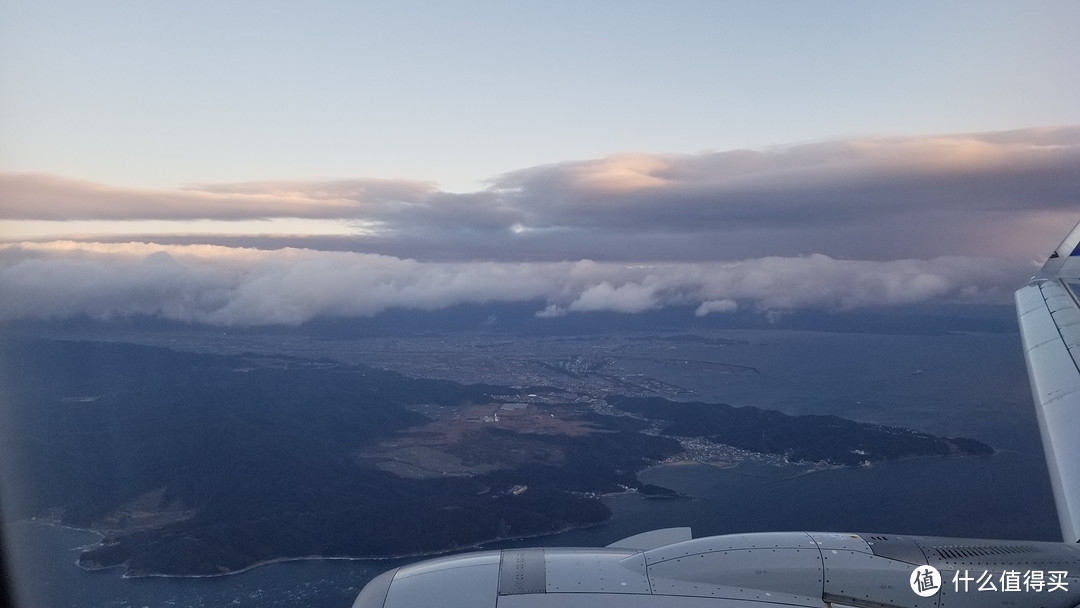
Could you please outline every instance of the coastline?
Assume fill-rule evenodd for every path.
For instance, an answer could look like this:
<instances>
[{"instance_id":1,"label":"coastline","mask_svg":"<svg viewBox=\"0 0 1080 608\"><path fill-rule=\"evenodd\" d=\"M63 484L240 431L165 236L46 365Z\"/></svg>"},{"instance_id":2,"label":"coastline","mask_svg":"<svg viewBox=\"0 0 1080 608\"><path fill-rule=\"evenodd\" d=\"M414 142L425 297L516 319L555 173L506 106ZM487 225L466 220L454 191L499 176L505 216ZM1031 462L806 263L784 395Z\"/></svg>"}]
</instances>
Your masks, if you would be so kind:
<instances>
[{"instance_id":1,"label":"coastline","mask_svg":"<svg viewBox=\"0 0 1080 608\"><path fill-rule=\"evenodd\" d=\"M497 537L481 541L472 545L437 551L423 552L385 556L321 556L317 555L305 556L283 557L260 561L240 569L212 574L170 574L150 572L142 573L132 573L126 564L97 567L89 567L82 565L77 558L74 564L81 570L87 572L100 572L117 569L125 569L120 578L129 580L146 579L216 579L246 573L261 567L281 563L315 561L386 562L399 560L426 559L463 552L482 550L487 546L498 543L543 538L578 530L585 530L603 525L606 521L578 526L569 526L549 532L507 537ZM74 531L92 533L100 537L98 542L72 548L73 551L80 551L97 546L104 537L101 533L94 530L50 522L26 520L17 523L25 523L50 526ZM633 492L610 493L613 496L635 493Z\"/></svg>"},{"instance_id":2,"label":"coastline","mask_svg":"<svg viewBox=\"0 0 1080 608\"><path fill-rule=\"evenodd\" d=\"M129 580L155 578L180 579L210 579L228 577L251 571L264 566L283 563L313 561L385 562L400 560L410 560L416 558L431 558L463 552L483 550L485 546L498 543L549 537L572 531L593 528L604 524L605 522L578 526L569 526L555 531L528 535L491 538L473 545L444 550L387 556L367 557L341 556L310 556L284 557L261 561L237 570L215 574L191 575L179 574L146 573L132 574L126 572L120 577ZM120 565L100 569L101 570L124 567ZM91 569L81 567L85 571L95 571L99 569Z\"/></svg>"},{"instance_id":3,"label":"coastline","mask_svg":"<svg viewBox=\"0 0 1080 608\"><path fill-rule=\"evenodd\" d=\"M772 484L767 479L786 476L783 470L752 464L735 471L697 462L698 467L674 466L643 476L649 481L693 494L691 500L659 501L642 499L624 491L603 497L615 515L602 524L541 538L501 541L457 551L509 549L524 546L553 547L600 547L648 529L689 525L698 536L784 529L874 531L897 533L1025 540L1052 540L1057 526L1044 524L1055 516L1052 506L1037 499L1040 494L1050 495L1048 481L1030 491L1001 493L985 482L993 478L1008 486L1037 483L1046 465L1040 454L1022 451L997 453L995 458L914 459L866 468L846 468ZM239 608L284 608L301 605L323 608L350 605L364 583L383 571L410 563L410 557L375 559L308 556L275 559L228 574L195 577L137 576L122 578L121 571L90 571L74 566L73 548L94 542L97 532L38 519L18 521L16 539L31 550L21 570L32 605L74 608L129 606L235 606ZM914 512L888 489L900 487L926 496L933 505ZM774 505L770 510L746 508L747 502ZM793 492L806 497L795 504L789 499ZM836 502L835 496L853 495L855 500Z\"/></svg>"},{"instance_id":4,"label":"coastline","mask_svg":"<svg viewBox=\"0 0 1080 608\"><path fill-rule=\"evenodd\" d=\"M383 556L330 556L316 555L281 557L260 561L236 570L210 574L169 574L153 572L132 572L126 564L96 567L84 566L77 557L74 565L84 572L102 572L119 569L123 570L120 578L128 580L149 579L217 579L249 572L264 566L294 562L331 561L384 563L399 560L413 560L433 558L468 551L484 550L493 544L551 537L572 531L585 530L602 526L611 521L610 517L600 522L577 526L567 526L553 531L516 536L488 538L470 545L443 550ZM101 532L90 528L81 528L45 518L31 518L12 522L6 525L29 524L52 527L92 534L97 537L97 541L70 548L80 553L99 545L105 537ZM746 462L718 461L706 462L690 459L683 459L675 461L657 463L638 471L639 475L666 468L676 469L693 465L711 467L723 470L733 469ZM783 463L783 468L802 469L793 475L770 479L765 483L777 483L837 469L862 468L839 465L823 466L819 463ZM885 462L930 459L966 459L973 456L993 456L989 455L920 455L891 460ZM642 494L631 487L623 491L600 494L597 498L606 499L634 495L638 495L644 500L655 498ZM679 497L698 498L691 493L679 491ZM776 463L753 462L770 466L781 466Z\"/></svg>"}]
</instances>

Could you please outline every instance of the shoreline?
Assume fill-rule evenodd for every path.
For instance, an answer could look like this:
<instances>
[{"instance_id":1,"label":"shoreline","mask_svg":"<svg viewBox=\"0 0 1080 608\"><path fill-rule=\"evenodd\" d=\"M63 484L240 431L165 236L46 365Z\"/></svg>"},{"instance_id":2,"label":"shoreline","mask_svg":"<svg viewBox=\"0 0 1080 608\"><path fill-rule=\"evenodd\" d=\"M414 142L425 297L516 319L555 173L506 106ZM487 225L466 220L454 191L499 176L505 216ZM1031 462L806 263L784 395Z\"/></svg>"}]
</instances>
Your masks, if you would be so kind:
<instances>
[{"instance_id":1,"label":"shoreline","mask_svg":"<svg viewBox=\"0 0 1080 608\"><path fill-rule=\"evenodd\" d=\"M396 560L425 559L469 551L484 550L488 546L498 543L548 537L576 530L583 530L603 525L610 521L610 517L601 522L577 526L568 526L558 530L518 536L489 538L470 545L443 550L384 556L327 556L313 555L275 558L254 563L236 570L211 574L198 574L132 573L126 563L111 566L89 567L82 565L77 557L74 563L76 567L85 572L103 572L116 569L124 569L119 578L127 580L144 579L215 579L246 573L261 567L280 563L314 561L387 562ZM90 528L82 528L47 519L31 518L10 522L4 525L40 525L93 534L98 537L97 541L71 548L72 551L81 552L99 545L105 537L101 532ZM727 461L705 462L689 459L657 463L641 470L637 474L663 467L680 467L690 465L698 465L729 469L745 463ZM770 480L770 484L836 469L860 468L840 465L832 465L814 469L814 463L760 463L797 468L806 467L810 469L791 476ZM939 458L993 457L996 453L987 455L952 454L948 455L919 455L877 462L872 465L908 460ZM598 495L601 499L638 494L644 501L651 498L633 489L627 489L620 492L611 492ZM694 499L693 495L680 495Z\"/></svg>"},{"instance_id":2,"label":"shoreline","mask_svg":"<svg viewBox=\"0 0 1080 608\"><path fill-rule=\"evenodd\" d=\"M80 564L78 557L73 564L81 571L91 573L120 569L125 570L119 578L128 580L160 578L165 579L210 579L227 577L245 573L264 566L288 562L325 561L384 562L417 558L430 558L462 552L481 550L491 544L552 536L572 531L588 529L602 524L606 521L600 523L565 527L555 531L509 537L501 537L486 539L475 544L446 550L386 556L320 556L316 555L275 558L258 562L236 570L213 574L198 574L132 573L126 564L97 567L88 567ZM95 547L104 539L104 535L96 530L35 518L6 522L4 525L30 525L57 528L96 535L99 539L94 542L71 547L69 551L78 552Z\"/></svg>"},{"instance_id":3,"label":"shoreline","mask_svg":"<svg viewBox=\"0 0 1080 608\"><path fill-rule=\"evenodd\" d=\"M282 563L309 561L360 561L381 562L419 558L430 558L477 550L484 550L484 546L496 543L552 536L575 530L587 529L605 523L605 522L579 526L570 526L556 531L519 536L488 539L473 545L440 551L425 552L389 556L369 557L333 556L305 556L276 558L255 563L240 569L218 574L203 574L195 575L183 574L143 573L131 575L128 571L120 577L129 580L152 578L187 579L194 578L207 579L227 577L244 573L265 566ZM100 570L125 567L125 565L102 568ZM86 571L96 571L92 569L79 567Z\"/></svg>"}]
</instances>

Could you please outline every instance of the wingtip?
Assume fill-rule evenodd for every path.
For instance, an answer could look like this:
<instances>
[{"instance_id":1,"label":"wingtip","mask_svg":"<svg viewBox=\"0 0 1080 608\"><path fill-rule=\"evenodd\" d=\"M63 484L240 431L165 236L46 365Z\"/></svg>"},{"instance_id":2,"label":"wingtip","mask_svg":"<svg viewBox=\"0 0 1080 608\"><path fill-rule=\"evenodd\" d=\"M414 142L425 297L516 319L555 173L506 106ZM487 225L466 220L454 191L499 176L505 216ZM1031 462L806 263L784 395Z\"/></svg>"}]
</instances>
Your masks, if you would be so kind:
<instances>
[{"instance_id":1,"label":"wingtip","mask_svg":"<svg viewBox=\"0 0 1080 608\"><path fill-rule=\"evenodd\" d=\"M1051 254L1046 262L1038 272L1031 279L1032 283L1059 278L1080 278L1080 223L1079 221Z\"/></svg>"}]
</instances>

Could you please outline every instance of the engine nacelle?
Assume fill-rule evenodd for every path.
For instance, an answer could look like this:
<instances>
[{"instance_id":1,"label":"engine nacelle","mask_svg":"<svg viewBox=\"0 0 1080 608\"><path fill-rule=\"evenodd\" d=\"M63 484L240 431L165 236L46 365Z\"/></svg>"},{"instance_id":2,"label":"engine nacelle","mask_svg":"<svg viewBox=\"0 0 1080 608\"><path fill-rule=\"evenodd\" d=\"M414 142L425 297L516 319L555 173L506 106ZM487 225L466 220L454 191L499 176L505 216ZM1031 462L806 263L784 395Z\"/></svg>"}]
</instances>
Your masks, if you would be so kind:
<instances>
[{"instance_id":1,"label":"engine nacelle","mask_svg":"<svg viewBox=\"0 0 1080 608\"><path fill-rule=\"evenodd\" d=\"M683 541L656 547L626 548L623 541L607 548L538 548L480 552L430 560L392 570L371 581L358 596L353 608L505 608L582 607L761 608L772 606L906 608L1058 606L1072 608L1080 602L1080 548L1063 543L1000 541L913 536L787 532L725 535ZM1032 572L1041 572L1042 588L1032 587ZM1050 572L1057 588L1049 590ZM938 576L930 577L928 566L935 568Z\"/></svg>"}]
</instances>

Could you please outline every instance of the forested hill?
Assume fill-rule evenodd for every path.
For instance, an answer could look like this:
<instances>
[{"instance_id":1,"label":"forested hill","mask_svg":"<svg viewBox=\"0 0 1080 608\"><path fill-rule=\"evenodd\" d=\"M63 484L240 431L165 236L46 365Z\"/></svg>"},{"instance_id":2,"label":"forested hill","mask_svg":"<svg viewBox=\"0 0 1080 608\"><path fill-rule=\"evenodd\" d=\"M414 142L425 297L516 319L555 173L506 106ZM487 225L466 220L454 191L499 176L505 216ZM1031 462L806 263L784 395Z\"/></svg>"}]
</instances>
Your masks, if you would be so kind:
<instances>
[{"instance_id":1,"label":"forested hill","mask_svg":"<svg viewBox=\"0 0 1080 608\"><path fill-rule=\"evenodd\" d=\"M610 401L625 414L612 417L610 404L539 387L518 389L412 378L390 372L330 361L259 355L217 356L115 342L64 341L8 336L0 338L0 466L9 518L41 517L102 532L106 540L83 553L80 563L89 568L125 565L129 574L221 574L277 558L307 556L372 557L440 552L501 538L543 534L602 522L611 514L597 495L641 487L635 471L684 452L677 437L695 436L749 450L841 463L924 454L984 451L984 446L828 417L790 417L769 411L710 404L680 404L660 399L613 397ZM645 488L648 495L665 495L662 488Z\"/></svg>"},{"instance_id":2,"label":"forested hill","mask_svg":"<svg viewBox=\"0 0 1080 608\"><path fill-rule=\"evenodd\" d=\"M610 513L599 501L579 496L580 491L618 491L617 482L637 484L632 473L651 459L679 452L677 441L631 433L597 436L607 457L590 460L591 438L549 437L568 458L558 467L538 463L471 476L410 480L368 465L357 454L378 439L429 420L404 406L420 403L442 406L491 401L494 388L409 378L365 367L279 358L199 355L120 343L50 341L8 338L0 341L2 420L5 501L13 517L51 516L67 524L98 529L107 535L104 544L83 554L82 564L92 567L126 564L131 573L212 574L233 571L270 559L297 556L388 556L442 551L500 537L541 534L603 521Z\"/></svg>"},{"instance_id":3,"label":"forested hill","mask_svg":"<svg viewBox=\"0 0 1080 608\"><path fill-rule=\"evenodd\" d=\"M608 401L619 409L647 418L664 421L661 432L667 436L700 437L710 441L755 452L780 455L794 462L824 462L849 466L889 459L919 456L960 454L969 455L990 455L994 450L984 443L968 438L944 438L904 428L862 423L834 416L810 415L794 416L753 407L733 407L728 405L693 402L677 403L659 398L612 397Z\"/></svg>"}]
</instances>

